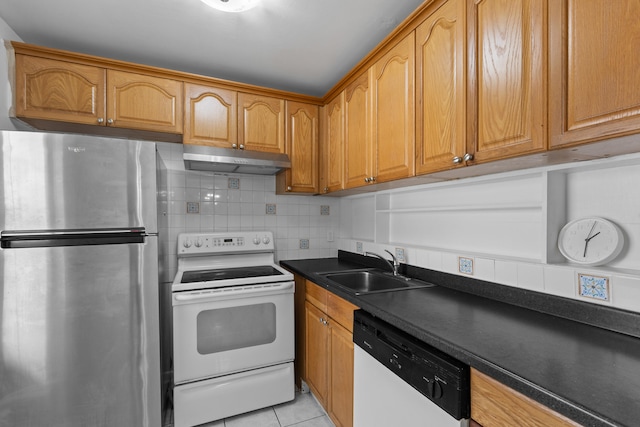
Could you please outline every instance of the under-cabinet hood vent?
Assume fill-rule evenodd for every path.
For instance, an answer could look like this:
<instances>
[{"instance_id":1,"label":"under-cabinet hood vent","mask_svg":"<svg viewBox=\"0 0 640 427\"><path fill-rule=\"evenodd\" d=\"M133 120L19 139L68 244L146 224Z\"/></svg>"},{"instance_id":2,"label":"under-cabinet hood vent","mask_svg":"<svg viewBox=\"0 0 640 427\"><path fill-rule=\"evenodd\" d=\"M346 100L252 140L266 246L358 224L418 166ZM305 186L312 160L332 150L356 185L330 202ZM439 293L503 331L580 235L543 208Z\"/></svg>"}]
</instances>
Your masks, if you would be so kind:
<instances>
[{"instance_id":1,"label":"under-cabinet hood vent","mask_svg":"<svg viewBox=\"0 0 640 427\"><path fill-rule=\"evenodd\" d=\"M291 167L291 163L287 155L278 153L231 149L189 145L183 145L184 152L183 157L186 169L191 170L207 171L229 173L239 173L261 175L274 175L283 170Z\"/></svg>"}]
</instances>

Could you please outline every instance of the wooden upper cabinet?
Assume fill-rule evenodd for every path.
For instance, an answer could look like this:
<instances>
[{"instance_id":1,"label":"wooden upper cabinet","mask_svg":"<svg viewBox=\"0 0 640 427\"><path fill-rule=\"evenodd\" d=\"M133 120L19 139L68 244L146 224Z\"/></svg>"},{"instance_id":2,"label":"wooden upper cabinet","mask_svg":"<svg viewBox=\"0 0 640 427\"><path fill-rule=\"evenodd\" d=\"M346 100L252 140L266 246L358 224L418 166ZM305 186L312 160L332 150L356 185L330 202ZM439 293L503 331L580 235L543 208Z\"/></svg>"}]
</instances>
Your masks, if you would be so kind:
<instances>
[{"instance_id":1,"label":"wooden upper cabinet","mask_svg":"<svg viewBox=\"0 0 640 427\"><path fill-rule=\"evenodd\" d=\"M546 0L481 0L468 2L469 65L468 87L470 103L468 112L469 134L470 140L468 150L477 162L503 158L546 150L546 59Z\"/></svg>"},{"instance_id":2,"label":"wooden upper cabinet","mask_svg":"<svg viewBox=\"0 0 640 427\"><path fill-rule=\"evenodd\" d=\"M225 148L235 148L234 143L237 147L237 92L217 87L207 86L185 83L184 87L185 97L185 121L183 143L211 146Z\"/></svg>"},{"instance_id":3,"label":"wooden upper cabinet","mask_svg":"<svg viewBox=\"0 0 640 427\"><path fill-rule=\"evenodd\" d=\"M114 70L107 70L107 125L116 127L137 129L162 132L183 133L183 90L181 81L174 80Z\"/></svg>"},{"instance_id":4,"label":"wooden upper cabinet","mask_svg":"<svg viewBox=\"0 0 640 427\"><path fill-rule=\"evenodd\" d=\"M243 149L279 153L285 153L285 101L282 99L245 93L238 93L239 120L238 133L238 140L239 148Z\"/></svg>"},{"instance_id":5,"label":"wooden upper cabinet","mask_svg":"<svg viewBox=\"0 0 640 427\"><path fill-rule=\"evenodd\" d=\"M416 83L418 94L418 109L416 129L416 173L421 174L444 170L463 165L462 159L466 151L466 0L449 0L440 7L416 29Z\"/></svg>"},{"instance_id":6,"label":"wooden upper cabinet","mask_svg":"<svg viewBox=\"0 0 640 427\"><path fill-rule=\"evenodd\" d=\"M98 125L105 122L105 69L97 67L17 54L16 58L15 79L15 113L18 118L51 120L85 124Z\"/></svg>"},{"instance_id":7,"label":"wooden upper cabinet","mask_svg":"<svg viewBox=\"0 0 640 427\"><path fill-rule=\"evenodd\" d=\"M295 193L307 193L314 194L319 192L318 176L318 132L319 110L318 106L309 104L287 101L286 106L286 153L291 161L291 168L279 174L276 178L276 189L278 193L288 192Z\"/></svg>"},{"instance_id":8,"label":"wooden upper cabinet","mask_svg":"<svg viewBox=\"0 0 640 427\"><path fill-rule=\"evenodd\" d=\"M415 132L415 91L414 87L415 77L415 35L413 31L395 46L373 65L372 89L372 136L377 152L375 182L381 182L413 176L415 172L414 166Z\"/></svg>"},{"instance_id":9,"label":"wooden upper cabinet","mask_svg":"<svg viewBox=\"0 0 640 427\"><path fill-rule=\"evenodd\" d=\"M320 192L326 193L343 189L344 175L344 120L345 100L344 91L324 106L323 127L323 134L321 151L322 155L321 166L322 183L323 187Z\"/></svg>"},{"instance_id":10,"label":"wooden upper cabinet","mask_svg":"<svg viewBox=\"0 0 640 427\"><path fill-rule=\"evenodd\" d=\"M358 187L367 184L375 172L375 156L376 152L371 135L371 116L372 112L371 103L371 86L372 70L370 69L345 88L345 188Z\"/></svg>"},{"instance_id":11,"label":"wooden upper cabinet","mask_svg":"<svg viewBox=\"0 0 640 427\"><path fill-rule=\"evenodd\" d=\"M549 48L550 74L550 146L553 148L638 132L640 125L640 59L638 53L638 42L640 38L640 0L558 0L549 2L550 32Z\"/></svg>"}]
</instances>

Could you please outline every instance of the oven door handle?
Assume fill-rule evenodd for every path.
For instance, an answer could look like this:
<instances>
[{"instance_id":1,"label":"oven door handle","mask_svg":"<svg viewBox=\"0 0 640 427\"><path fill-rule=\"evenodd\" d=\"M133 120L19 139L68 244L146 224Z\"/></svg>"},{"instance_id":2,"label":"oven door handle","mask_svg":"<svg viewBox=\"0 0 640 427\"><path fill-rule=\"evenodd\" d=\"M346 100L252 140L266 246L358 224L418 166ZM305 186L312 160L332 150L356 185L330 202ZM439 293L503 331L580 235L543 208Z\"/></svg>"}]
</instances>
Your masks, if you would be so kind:
<instances>
[{"instance_id":1,"label":"oven door handle","mask_svg":"<svg viewBox=\"0 0 640 427\"><path fill-rule=\"evenodd\" d=\"M295 282L286 282L288 283L262 285L246 286L235 288L228 288L207 290L195 292L186 292L182 294L173 295L176 301L185 302L190 302L207 299L225 298L233 296L260 296L266 294L270 294L277 292L285 291L293 288Z\"/></svg>"}]
</instances>

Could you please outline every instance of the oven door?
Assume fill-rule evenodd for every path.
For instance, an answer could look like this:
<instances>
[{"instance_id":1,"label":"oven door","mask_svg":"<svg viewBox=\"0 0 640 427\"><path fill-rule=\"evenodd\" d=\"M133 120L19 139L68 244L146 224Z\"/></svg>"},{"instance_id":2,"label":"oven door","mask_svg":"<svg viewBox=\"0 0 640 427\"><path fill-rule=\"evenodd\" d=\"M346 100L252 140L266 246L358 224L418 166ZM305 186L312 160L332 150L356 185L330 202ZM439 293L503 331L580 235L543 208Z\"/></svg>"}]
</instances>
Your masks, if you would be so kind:
<instances>
[{"instance_id":1,"label":"oven door","mask_svg":"<svg viewBox=\"0 0 640 427\"><path fill-rule=\"evenodd\" d=\"M294 282L280 283L173 293L174 377L174 381L176 385L186 382L218 376L290 361L294 360Z\"/></svg>"}]
</instances>

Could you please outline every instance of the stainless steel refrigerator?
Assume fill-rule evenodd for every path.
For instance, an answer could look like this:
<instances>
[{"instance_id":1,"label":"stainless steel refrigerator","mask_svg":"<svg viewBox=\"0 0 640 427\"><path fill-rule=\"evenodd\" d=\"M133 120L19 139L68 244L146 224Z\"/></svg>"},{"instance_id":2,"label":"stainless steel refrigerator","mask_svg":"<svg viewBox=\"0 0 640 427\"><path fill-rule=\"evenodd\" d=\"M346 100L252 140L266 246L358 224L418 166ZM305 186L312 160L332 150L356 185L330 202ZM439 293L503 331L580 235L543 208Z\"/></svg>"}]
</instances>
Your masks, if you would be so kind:
<instances>
[{"instance_id":1,"label":"stainless steel refrigerator","mask_svg":"<svg viewBox=\"0 0 640 427\"><path fill-rule=\"evenodd\" d=\"M0 338L0 426L68 427L77 426L159 427L161 423L158 275L158 226L156 200L156 152L154 143L84 136L25 132L0 132Z\"/></svg>"}]
</instances>

